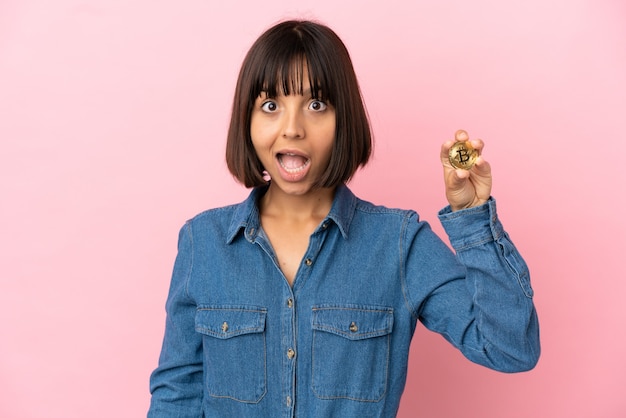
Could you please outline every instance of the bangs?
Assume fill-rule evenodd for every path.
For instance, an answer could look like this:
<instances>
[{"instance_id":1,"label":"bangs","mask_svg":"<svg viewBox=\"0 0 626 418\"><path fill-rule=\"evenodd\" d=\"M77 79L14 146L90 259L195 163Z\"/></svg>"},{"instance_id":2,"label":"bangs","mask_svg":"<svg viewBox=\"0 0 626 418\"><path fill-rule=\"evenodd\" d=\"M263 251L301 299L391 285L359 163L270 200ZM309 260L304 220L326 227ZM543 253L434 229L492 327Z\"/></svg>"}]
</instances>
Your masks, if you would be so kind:
<instances>
[{"instance_id":1,"label":"bangs","mask_svg":"<svg viewBox=\"0 0 626 418\"><path fill-rule=\"evenodd\" d=\"M331 68L329 63L322 62L321 57L312 51L306 51L298 44L292 46L287 45L282 49L274 49L273 54L266 54L263 65L257 66L258 73L254 75L250 98L254 99L264 92L270 97L276 97L280 95L304 95L305 76L308 76L311 98L327 101L333 104L334 100L333 93L336 89L334 83L329 82L333 78L323 69Z\"/></svg>"}]
</instances>

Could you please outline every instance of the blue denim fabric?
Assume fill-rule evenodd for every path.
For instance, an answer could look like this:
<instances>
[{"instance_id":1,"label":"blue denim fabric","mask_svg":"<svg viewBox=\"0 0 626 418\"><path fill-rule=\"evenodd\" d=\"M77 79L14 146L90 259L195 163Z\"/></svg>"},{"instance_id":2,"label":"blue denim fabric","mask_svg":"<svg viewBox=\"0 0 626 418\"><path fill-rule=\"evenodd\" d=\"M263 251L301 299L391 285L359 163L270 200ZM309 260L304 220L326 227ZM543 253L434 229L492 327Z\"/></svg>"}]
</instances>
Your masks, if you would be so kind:
<instances>
[{"instance_id":1,"label":"blue denim fabric","mask_svg":"<svg viewBox=\"0 0 626 418\"><path fill-rule=\"evenodd\" d=\"M442 335L472 361L506 373L532 369L539 358L539 331L527 266L498 221L494 199L479 207L453 212L448 207L438 214L456 252L456 256L414 212L376 206L355 197L345 185L337 189L331 212L310 237L310 244L291 288L282 274L273 251L261 227L256 201L266 190L256 188L244 203L203 212L184 225L180 232L178 253L166 307L167 315L165 335L159 363L151 378L152 399L148 417L273 417L396 417L407 374L409 347L417 322Z\"/></svg>"}]
</instances>

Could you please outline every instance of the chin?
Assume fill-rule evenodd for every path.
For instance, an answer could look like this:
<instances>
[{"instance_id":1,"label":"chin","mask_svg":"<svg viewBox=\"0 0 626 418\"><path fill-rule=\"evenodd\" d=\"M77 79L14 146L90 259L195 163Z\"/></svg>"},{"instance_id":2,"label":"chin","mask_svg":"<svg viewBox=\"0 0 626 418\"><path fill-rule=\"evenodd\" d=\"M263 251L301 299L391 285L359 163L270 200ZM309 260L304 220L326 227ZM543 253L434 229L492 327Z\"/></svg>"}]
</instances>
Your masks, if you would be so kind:
<instances>
[{"instance_id":1,"label":"chin","mask_svg":"<svg viewBox=\"0 0 626 418\"><path fill-rule=\"evenodd\" d=\"M269 184L274 184L275 188L286 194L290 195L299 196L305 195L312 191L318 189L314 187L310 183L298 182L293 183L281 181L279 182L274 182Z\"/></svg>"}]
</instances>

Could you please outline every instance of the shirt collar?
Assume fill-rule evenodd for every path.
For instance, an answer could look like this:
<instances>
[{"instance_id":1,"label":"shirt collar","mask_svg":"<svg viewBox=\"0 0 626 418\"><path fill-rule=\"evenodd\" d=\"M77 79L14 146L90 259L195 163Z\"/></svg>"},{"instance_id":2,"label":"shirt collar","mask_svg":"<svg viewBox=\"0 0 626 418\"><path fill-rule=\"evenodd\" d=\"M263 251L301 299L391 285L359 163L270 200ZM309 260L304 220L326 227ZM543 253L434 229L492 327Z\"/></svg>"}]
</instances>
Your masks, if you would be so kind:
<instances>
[{"instance_id":1,"label":"shirt collar","mask_svg":"<svg viewBox=\"0 0 626 418\"><path fill-rule=\"evenodd\" d=\"M347 239L350 225L354 215L357 202L357 198L346 185L342 184L337 188L331 209L326 219L332 220L338 227L344 239Z\"/></svg>"},{"instance_id":2,"label":"shirt collar","mask_svg":"<svg viewBox=\"0 0 626 418\"><path fill-rule=\"evenodd\" d=\"M261 186L253 189L247 199L240 204L236 206L228 232L227 239L228 244L232 243L235 238L243 228L246 240L253 242L260 228L260 219L257 201L263 196L267 190L268 186ZM344 239L348 238L349 229L357 203L357 198L346 185L341 184L337 188L331 209L322 225L326 224L330 221L334 222L338 227Z\"/></svg>"}]
</instances>

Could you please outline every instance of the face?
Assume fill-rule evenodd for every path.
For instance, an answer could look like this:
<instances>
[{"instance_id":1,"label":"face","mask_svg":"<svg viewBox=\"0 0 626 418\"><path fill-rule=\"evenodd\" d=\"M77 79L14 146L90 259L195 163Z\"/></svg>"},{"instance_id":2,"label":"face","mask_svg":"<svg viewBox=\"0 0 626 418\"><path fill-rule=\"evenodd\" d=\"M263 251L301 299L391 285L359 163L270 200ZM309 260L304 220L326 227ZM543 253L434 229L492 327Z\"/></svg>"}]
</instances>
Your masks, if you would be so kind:
<instances>
[{"instance_id":1,"label":"face","mask_svg":"<svg viewBox=\"0 0 626 418\"><path fill-rule=\"evenodd\" d=\"M302 195L312 192L314 183L319 179L328 166L335 135L335 110L330 104L312 97L306 69L303 75L303 94L279 95L275 97L268 97L264 91L255 101L251 116L251 138L256 153L272 180L270 188L292 195Z\"/></svg>"}]
</instances>

